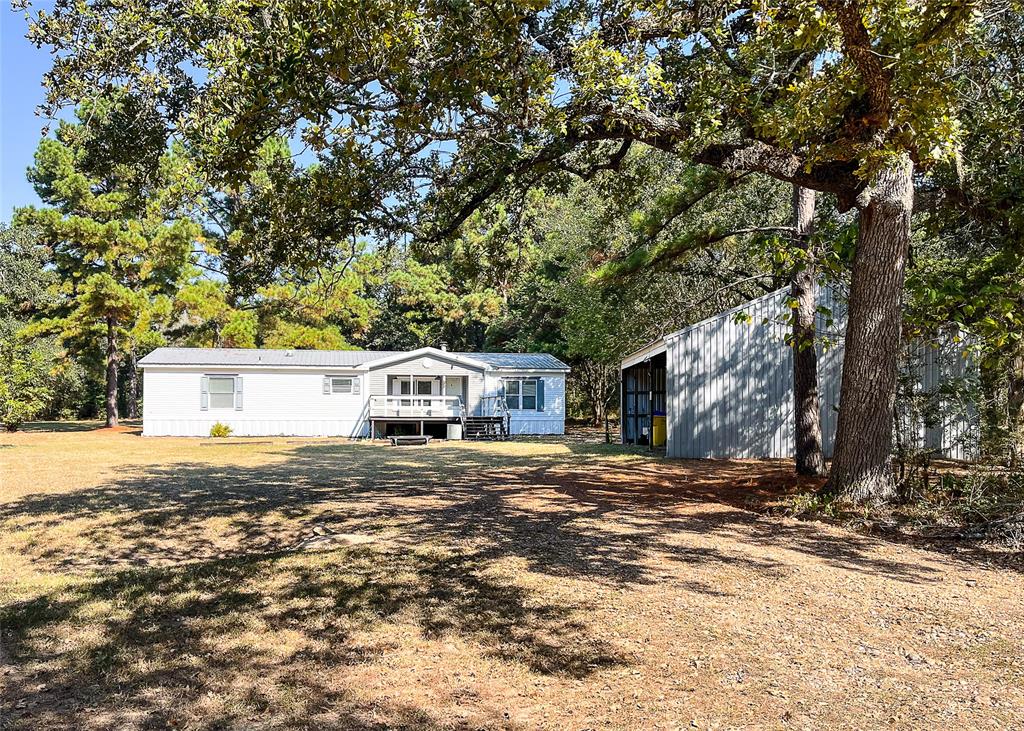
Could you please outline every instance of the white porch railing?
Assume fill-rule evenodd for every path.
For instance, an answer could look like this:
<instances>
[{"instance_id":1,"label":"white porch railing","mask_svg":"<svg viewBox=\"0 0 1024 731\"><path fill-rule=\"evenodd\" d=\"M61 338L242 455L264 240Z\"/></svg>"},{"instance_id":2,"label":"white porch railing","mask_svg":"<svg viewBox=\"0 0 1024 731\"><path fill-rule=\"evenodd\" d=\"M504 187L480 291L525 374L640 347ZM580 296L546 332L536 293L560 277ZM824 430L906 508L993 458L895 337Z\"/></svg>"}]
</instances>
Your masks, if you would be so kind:
<instances>
[{"instance_id":1,"label":"white porch railing","mask_svg":"<svg viewBox=\"0 0 1024 731\"><path fill-rule=\"evenodd\" d=\"M426 396L378 396L370 395L369 414L374 418L384 418L388 417L397 418L405 417L424 418L460 418L463 412L461 396L442 396L438 395Z\"/></svg>"},{"instance_id":2,"label":"white porch railing","mask_svg":"<svg viewBox=\"0 0 1024 731\"><path fill-rule=\"evenodd\" d=\"M497 395L495 396L485 396L481 397L481 411L484 416L500 416L506 418L510 416L506 400L504 396Z\"/></svg>"},{"instance_id":3,"label":"white porch railing","mask_svg":"<svg viewBox=\"0 0 1024 731\"><path fill-rule=\"evenodd\" d=\"M508 408L504 395L497 395L493 396L484 396L481 400L481 411L483 416L496 416L501 418L504 424L502 431L505 436L511 433L511 414Z\"/></svg>"}]
</instances>

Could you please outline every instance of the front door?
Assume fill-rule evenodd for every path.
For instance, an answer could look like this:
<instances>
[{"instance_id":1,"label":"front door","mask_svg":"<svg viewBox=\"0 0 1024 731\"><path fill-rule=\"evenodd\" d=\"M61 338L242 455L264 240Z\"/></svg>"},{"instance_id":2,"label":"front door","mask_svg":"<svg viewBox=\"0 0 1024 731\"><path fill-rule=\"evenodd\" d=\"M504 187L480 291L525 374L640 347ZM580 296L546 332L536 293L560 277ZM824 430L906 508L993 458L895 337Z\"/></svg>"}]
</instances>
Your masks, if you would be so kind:
<instances>
[{"instance_id":1,"label":"front door","mask_svg":"<svg viewBox=\"0 0 1024 731\"><path fill-rule=\"evenodd\" d=\"M464 402L465 397L463 385L463 378L460 376L447 376L445 384L445 394L449 396L459 396Z\"/></svg>"}]
</instances>

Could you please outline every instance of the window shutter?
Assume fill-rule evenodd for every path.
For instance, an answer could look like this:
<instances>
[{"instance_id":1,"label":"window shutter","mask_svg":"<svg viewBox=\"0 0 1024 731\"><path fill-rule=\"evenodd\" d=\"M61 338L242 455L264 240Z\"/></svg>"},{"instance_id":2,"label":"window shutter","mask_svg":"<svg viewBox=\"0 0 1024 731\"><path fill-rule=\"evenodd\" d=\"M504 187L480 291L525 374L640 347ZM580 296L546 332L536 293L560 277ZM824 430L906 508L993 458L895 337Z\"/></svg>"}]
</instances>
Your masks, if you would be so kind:
<instances>
[{"instance_id":1,"label":"window shutter","mask_svg":"<svg viewBox=\"0 0 1024 731\"><path fill-rule=\"evenodd\" d=\"M331 394L331 378L326 375L323 379L323 394Z\"/></svg>"},{"instance_id":2,"label":"window shutter","mask_svg":"<svg viewBox=\"0 0 1024 731\"><path fill-rule=\"evenodd\" d=\"M201 410L208 410L209 406L209 380L208 376L201 376L201 401L200 406Z\"/></svg>"},{"instance_id":3,"label":"window shutter","mask_svg":"<svg viewBox=\"0 0 1024 731\"><path fill-rule=\"evenodd\" d=\"M543 378L537 379L536 394L536 410L539 412L543 412L545 407L544 402L544 382Z\"/></svg>"},{"instance_id":4,"label":"window shutter","mask_svg":"<svg viewBox=\"0 0 1024 731\"><path fill-rule=\"evenodd\" d=\"M242 384L243 380L241 376L237 376L235 379L235 410L241 411L243 407L243 388Z\"/></svg>"},{"instance_id":5,"label":"window shutter","mask_svg":"<svg viewBox=\"0 0 1024 731\"><path fill-rule=\"evenodd\" d=\"M356 377L352 379L352 394L360 394L361 390L361 377Z\"/></svg>"}]
</instances>

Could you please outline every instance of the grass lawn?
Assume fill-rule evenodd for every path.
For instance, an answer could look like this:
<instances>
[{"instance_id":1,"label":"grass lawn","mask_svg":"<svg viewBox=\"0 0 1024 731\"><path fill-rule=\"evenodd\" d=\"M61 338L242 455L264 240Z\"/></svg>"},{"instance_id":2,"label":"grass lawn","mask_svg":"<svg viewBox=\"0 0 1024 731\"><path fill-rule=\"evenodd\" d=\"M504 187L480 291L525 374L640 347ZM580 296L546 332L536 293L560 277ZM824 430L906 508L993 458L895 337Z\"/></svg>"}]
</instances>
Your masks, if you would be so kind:
<instances>
[{"instance_id":1,"label":"grass lawn","mask_svg":"<svg viewBox=\"0 0 1024 731\"><path fill-rule=\"evenodd\" d=\"M49 729L324 729L994 728L1024 728L1024 576L1019 567L867 537L826 525L765 516L746 507L794 484L784 463L667 462L618 447L554 440L400 448L345 441L144 439L133 432L81 428L0 435L0 587L2 728Z\"/></svg>"}]
</instances>

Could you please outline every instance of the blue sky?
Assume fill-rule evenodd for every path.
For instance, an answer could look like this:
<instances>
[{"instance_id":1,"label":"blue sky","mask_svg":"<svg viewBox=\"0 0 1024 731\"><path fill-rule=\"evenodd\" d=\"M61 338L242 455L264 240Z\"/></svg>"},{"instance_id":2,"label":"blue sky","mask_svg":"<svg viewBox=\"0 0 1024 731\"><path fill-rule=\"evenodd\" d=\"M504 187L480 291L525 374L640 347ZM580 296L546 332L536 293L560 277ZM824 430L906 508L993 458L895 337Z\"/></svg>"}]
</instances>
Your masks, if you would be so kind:
<instances>
[{"instance_id":1,"label":"blue sky","mask_svg":"<svg viewBox=\"0 0 1024 731\"><path fill-rule=\"evenodd\" d=\"M42 75L49 69L50 57L47 49L38 50L24 38L27 27L23 11L13 12L5 1L0 7L0 221L9 221L14 207L40 202L25 177L25 170L31 163L45 120L35 114L35 108L44 100L44 91L41 85ZM34 2L36 8L52 7L52 2Z\"/></svg>"}]
</instances>

